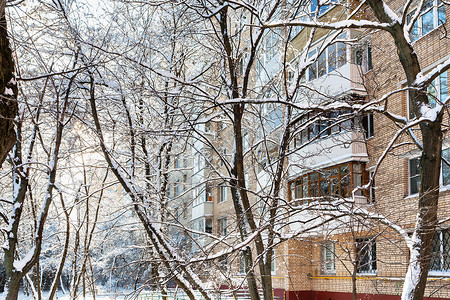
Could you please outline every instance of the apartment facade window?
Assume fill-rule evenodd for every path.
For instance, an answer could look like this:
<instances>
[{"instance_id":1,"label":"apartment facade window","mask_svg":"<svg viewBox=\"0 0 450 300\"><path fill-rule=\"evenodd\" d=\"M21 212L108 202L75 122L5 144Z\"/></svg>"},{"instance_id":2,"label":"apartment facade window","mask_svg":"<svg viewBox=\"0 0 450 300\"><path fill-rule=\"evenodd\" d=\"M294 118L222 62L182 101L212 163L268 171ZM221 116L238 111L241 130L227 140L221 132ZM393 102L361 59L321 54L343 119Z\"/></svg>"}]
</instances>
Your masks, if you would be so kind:
<instances>
[{"instance_id":1,"label":"apartment facade window","mask_svg":"<svg viewBox=\"0 0 450 300\"><path fill-rule=\"evenodd\" d=\"M219 234L222 236L226 236L227 234L227 218L225 217L218 219L219 230Z\"/></svg>"},{"instance_id":2,"label":"apartment facade window","mask_svg":"<svg viewBox=\"0 0 450 300\"><path fill-rule=\"evenodd\" d=\"M413 195L419 193L420 181L420 156L415 158L409 159L409 191L410 195ZM450 185L450 167L445 161L441 161L441 170L440 181L442 186ZM450 148L442 150L442 156L446 161L450 163Z\"/></svg>"},{"instance_id":3,"label":"apartment facade window","mask_svg":"<svg viewBox=\"0 0 450 300\"><path fill-rule=\"evenodd\" d=\"M410 33L410 37L411 41L415 41L433 30L446 22L445 9L444 3L439 0L425 0L421 12ZM408 14L407 18L407 22L410 23L413 17L417 12L417 8Z\"/></svg>"},{"instance_id":4,"label":"apartment facade window","mask_svg":"<svg viewBox=\"0 0 450 300\"><path fill-rule=\"evenodd\" d=\"M306 174L299 177L289 183L290 191L290 200L294 200L313 197L331 197L336 196L347 197L351 197L351 192L356 186L360 186L368 180L364 164L356 162L351 162L324 169L320 171ZM362 196L362 191L358 191L356 194Z\"/></svg>"},{"instance_id":5,"label":"apartment facade window","mask_svg":"<svg viewBox=\"0 0 450 300\"><path fill-rule=\"evenodd\" d=\"M212 223L212 219L210 218L201 218L199 219L195 219L197 220L193 221L193 227L192 225L193 230L200 232L211 233L212 233L212 227L213 229Z\"/></svg>"},{"instance_id":6,"label":"apartment facade window","mask_svg":"<svg viewBox=\"0 0 450 300\"><path fill-rule=\"evenodd\" d=\"M226 272L228 269L228 256L225 254L223 255L219 258L219 267L222 271Z\"/></svg>"},{"instance_id":7,"label":"apartment facade window","mask_svg":"<svg viewBox=\"0 0 450 300\"><path fill-rule=\"evenodd\" d=\"M324 241L321 246L321 269L323 274L335 274L336 272L335 259L335 243L331 241Z\"/></svg>"},{"instance_id":8,"label":"apartment facade window","mask_svg":"<svg viewBox=\"0 0 450 300\"><path fill-rule=\"evenodd\" d=\"M427 92L429 103L430 108L435 108L437 103L444 103L448 96L448 73L444 72L434 79L432 83L427 87ZM409 98L409 118L411 119L415 117L415 113L412 109L412 102L411 104L412 99Z\"/></svg>"},{"instance_id":9,"label":"apartment facade window","mask_svg":"<svg viewBox=\"0 0 450 300\"><path fill-rule=\"evenodd\" d=\"M416 194L419 192L420 180L420 158L414 158L409 160L409 189L410 195Z\"/></svg>"},{"instance_id":10,"label":"apartment facade window","mask_svg":"<svg viewBox=\"0 0 450 300\"><path fill-rule=\"evenodd\" d=\"M374 136L374 120L373 113L370 113L362 117L361 121L361 125L364 130L365 136L366 140L367 139Z\"/></svg>"},{"instance_id":11,"label":"apartment facade window","mask_svg":"<svg viewBox=\"0 0 450 300\"><path fill-rule=\"evenodd\" d=\"M369 71L373 69L372 53L372 49L371 44L367 41L365 41L360 44L355 46L353 49L353 63L361 67L361 68L364 73Z\"/></svg>"},{"instance_id":12,"label":"apartment facade window","mask_svg":"<svg viewBox=\"0 0 450 300\"><path fill-rule=\"evenodd\" d=\"M223 184L224 185L220 185L219 192L220 192L219 199L219 203L223 202L227 200L227 186Z\"/></svg>"},{"instance_id":13,"label":"apartment facade window","mask_svg":"<svg viewBox=\"0 0 450 300\"><path fill-rule=\"evenodd\" d=\"M178 181L176 181L173 186L174 194L174 196L178 196L180 193L180 182Z\"/></svg>"},{"instance_id":14,"label":"apartment facade window","mask_svg":"<svg viewBox=\"0 0 450 300\"><path fill-rule=\"evenodd\" d=\"M294 138L294 147L298 147L315 139L320 138L324 138L331 135L351 130L356 127L364 127L364 123L357 121L350 116L346 119L345 115L350 112L343 111L338 111L315 115L311 113L307 113L301 116L299 123L302 129L300 131ZM343 120L338 122L335 121L341 119ZM373 116L371 120L373 123ZM311 120L316 120L312 122ZM372 133L373 135L373 128Z\"/></svg>"},{"instance_id":15,"label":"apartment facade window","mask_svg":"<svg viewBox=\"0 0 450 300\"><path fill-rule=\"evenodd\" d=\"M437 230L434 237L433 244L431 259L430 264L430 272L450 272L450 229Z\"/></svg>"},{"instance_id":16,"label":"apartment facade window","mask_svg":"<svg viewBox=\"0 0 450 300\"><path fill-rule=\"evenodd\" d=\"M310 82L315 79L325 75L341 67L346 64L347 48L347 44L340 42L332 44L322 51L317 60L311 64L308 70L308 78ZM322 49L316 48L308 53L308 57L314 57ZM338 39L343 39L347 38L345 33L338 37Z\"/></svg>"},{"instance_id":17,"label":"apartment facade window","mask_svg":"<svg viewBox=\"0 0 450 300\"><path fill-rule=\"evenodd\" d=\"M246 274L245 267L245 260L244 255L241 251L239 258L239 268L238 270L239 274Z\"/></svg>"},{"instance_id":18,"label":"apartment facade window","mask_svg":"<svg viewBox=\"0 0 450 300\"><path fill-rule=\"evenodd\" d=\"M276 251L274 250L272 250L272 254L271 267L271 274L275 274L276 272Z\"/></svg>"},{"instance_id":19,"label":"apartment facade window","mask_svg":"<svg viewBox=\"0 0 450 300\"><path fill-rule=\"evenodd\" d=\"M357 272L362 273L371 274L376 273L377 269L376 246L376 242L374 238L366 237L368 238L362 238L356 239L356 245L357 267Z\"/></svg>"}]
</instances>

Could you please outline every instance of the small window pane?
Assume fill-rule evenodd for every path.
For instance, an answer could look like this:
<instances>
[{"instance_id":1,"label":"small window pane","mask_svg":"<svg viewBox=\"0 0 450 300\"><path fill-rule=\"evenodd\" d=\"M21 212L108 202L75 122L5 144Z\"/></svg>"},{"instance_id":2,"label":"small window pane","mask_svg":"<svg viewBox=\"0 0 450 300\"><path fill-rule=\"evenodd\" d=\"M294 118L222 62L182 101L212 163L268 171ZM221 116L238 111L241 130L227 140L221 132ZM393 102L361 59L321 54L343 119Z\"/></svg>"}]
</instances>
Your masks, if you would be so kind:
<instances>
[{"instance_id":1,"label":"small window pane","mask_svg":"<svg viewBox=\"0 0 450 300\"><path fill-rule=\"evenodd\" d=\"M440 26L440 25L445 23L446 21L445 6L440 6L438 9L438 26Z\"/></svg>"},{"instance_id":2,"label":"small window pane","mask_svg":"<svg viewBox=\"0 0 450 300\"><path fill-rule=\"evenodd\" d=\"M323 180L321 180L320 183L320 188L321 196L328 196L330 194L329 187L329 183L327 179Z\"/></svg>"},{"instance_id":3,"label":"small window pane","mask_svg":"<svg viewBox=\"0 0 450 300\"><path fill-rule=\"evenodd\" d=\"M442 73L439 78L440 92L439 98L442 103L444 103L446 100L448 96L448 83L447 72Z\"/></svg>"},{"instance_id":4,"label":"small window pane","mask_svg":"<svg viewBox=\"0 0 450 300\"><path fill-rule=\"evenodd\" d=\"M336 69L336 44L335 44L328 46L328 72L330 72Z\"/></svg>"},{"instance_id":5,"label":"small window pane","mask_svg":"<svg viewBox=\"0 0 450 300\"><path fill-rule=\"evenodd\" d=\"M442 166L442 175L443 185L447 185L450 184L450 166L445 162L443 161L441 162ZM442 151L442 155L445 160L449 163L450 163L450 149L446 149Z\"/></svg>"},{"instance_id":6,"label":"small window pane","mask_svg":"<svg viewBox=\"0 0 450 300\"><path fill-rule=\"evenodd\" d=\"M409 162L409 166L410 186L410 194L415 194L419 192L420 180L420 160L421 159L417 158L415 159L411 159Z\"/></svg>"},{"instance_id":7,"label":"small window pane","mask_svg":"<svg viewBox=\"0 0 450 300\"><path fill-rule=\"evenodd\" d=\"M318 61L318 77L320 77L326 74L327 67L326 64L326 53L324 52L319 56Z\"/></svg>"},{"instance_id":8,"label":"small window pane","mask_svg":"<svg viewBox=\"0 0 450 300\"><path fill-rule=\"evenodd\" d=\"M346 62L346 44L342 43L338 43L337 46L338 50L337 51L337 66L338 68L343 66Z\"/></svg>"},{"instance_id":9,"label":"small window pane","mask_svg":"<svg viewBox=\"0 0 450 300\"><path fill-rule=\"evenodd\" d=\"M426 35L428 33L433 30L434 26L433 14L433 10L430 10L422 16L422 35Z\"/></svg>"}]
</instances>

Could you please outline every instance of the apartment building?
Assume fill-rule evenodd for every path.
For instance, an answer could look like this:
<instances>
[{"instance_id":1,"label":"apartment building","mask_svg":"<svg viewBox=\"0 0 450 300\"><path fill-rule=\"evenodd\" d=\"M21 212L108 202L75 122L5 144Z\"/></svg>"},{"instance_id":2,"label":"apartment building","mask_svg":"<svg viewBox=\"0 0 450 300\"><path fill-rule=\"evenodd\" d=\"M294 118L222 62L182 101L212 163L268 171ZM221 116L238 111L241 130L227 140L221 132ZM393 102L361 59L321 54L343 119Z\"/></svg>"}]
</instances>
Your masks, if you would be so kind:
<instances>
[{"instance_id":1,"label":"apartment building","mask_svg":"<svg viewBox=\"0 0 450 300\"><path fill-rule=\"evenodd\" d=\"M279 243L273 250L272 279L275 297L287 299L351 299L355 293L358 299L398 299L401 294L409 257L407 245L398 234L382 223L352 216L335 217L343 211L330 204L331 200L337 198L350 207L381 215L412 233L417 211L417 198L419 182L419 152L405 133L399 139L398 146L389 151L380 165L379 160L397 129L395 124L380 113L362 113L355 115L344 109L321 113L298 109L297 113L298 120L284 172L282 198L281 231L293 237ZM281 31L268 34L262 55L256 67L254 82L260 87L254 92L264 98L270 98L276 84L270 79L281 70L281 47L276 46L280 41L277 36L288 36L290 48L286 58L292 70L301 64L301 54L305 46L309 46L308 57L318 56L304 76L302 84L309 87L296 96L295 103L300 107L314 106L333 99L350 103L365 103L403 87L406 81L396 55L395 45L387 32L380 30L348 29L336 31L321 30L310 40L311 28L297 28L289 34ZM235 214L226 169L231 167L233 149L232 124L218 118L204 124L200 131L209 136L210 145L195 140L192 149L192 174L188 180L192 190L192 201L188 205L191 229L225 238L230 246L238 243L237 228L240 223ZM277 143L260 143L280 134L284 111L281 105L269 103L255 107L255 119L248 119L244 142L244 151L248 151L246 158L246 188L252 192L251 201L253 210L260 220L264 220L265 210L264 190L270 188L272 162L277 159L279 149ZM412 29L411 38L424 70L429 70L450 57L450 44L444 36L448 29L449 10L439 0L427 0ZM435 237L428 281L425 295L430 298L443 299L450 298L450 191L450 167L443 163L438 217L440 222ZM225 289L233 285L245 290L245 273L242 259L238 253L221 257L222 271L230 276L218 285ZM318 6L314 0L307 9L318 12L320 21L335 21L346 17L345 7L338 5ZM389 97L389 108L393 114L407 118L414 118L410 113L407 92L403 90ZM448 79L446 71L427 89L435 104L448 98ZM213 241L208 235L197 235L192 246L193 253ZM450 139L446 135L443 144L443 155L450 158ZM359 191L354 189L368 183L379 163L378 169L369 189ZM404 2L392 1L388 3L400 13ZM409 7L410 15L417 11L417 3ZM294 71L288 70L287 79L292 80ZM214 252L218 253L223 248L217 247Z\"/></svg>"},{"instance_id":2,"label":"apartment building","mask_svg":"<svg viewBox=\"0 0 450 300\"><path fill-rule=\"evenodd\" d=\"M353 290L360 299L393 299L401 294L409 257L408 249L405 242L389 228L372 222L353 221L348 219L348 223L325 226L303 238L290 240L283 245L284 262L289 268L284 287L288 299L351 299ZM300 162L289 170L288 198L302 205L310 205L311 197L325 197L338 194L344 198L352 198L351 191L356 187L367 183L379 160L396 131L391 121L377 113L365 115L337 126L329 127L327 121L311 124L301 131L297 140L299 144L306 143L320 135L318 139L302 148L298 154ZM359 30L344 30L336 34L358 41L352 44L336 43L328 47L309 70L307 80L315 88L336 96L367 100L376 99L405 85L406 80L398 61L392 39L387 32L379 31L369 33ZM358 191L354 196L355 204L368 211L379 213L412 232L417 212L419 153L411 144L411 139L402 135L401 143L406 144L389 153L381 164L370 189L366 191ZM440 38L441 32L447 30L448 11L441 2L428 1L413 28L411 38L424 70L430 70L449 57L450 43ZM448 166L443 164L438 218L441 222L435 235L429 275L425 296L432 298L450 298L449 280L450 266L449 211L449 201L447 189ZM428 89L432 103L443 101L448 97L448 79L445 71ZM390 98L389 108L394 113L407 118L412 118L409 108L407 92L403 91ZM291 42L300 49L309 33L303 29ZM323 18L335 18L339 13L339 7L328 7L323 13ZM328 32L318 38L315 45L320 49L323 40L334 33ZM404 3L392 0L389 4L400 12ZM445 135L443 157L447 156L448 141ZM417 11L413 4L410 15ZM316 51L313 46L310 55L314 55ZM298 219L304 218L304 214L299 214ZM311 116L304 116L306 122ZM290 159L297 160L293 154Z\"/></svg>"}]
</instances>

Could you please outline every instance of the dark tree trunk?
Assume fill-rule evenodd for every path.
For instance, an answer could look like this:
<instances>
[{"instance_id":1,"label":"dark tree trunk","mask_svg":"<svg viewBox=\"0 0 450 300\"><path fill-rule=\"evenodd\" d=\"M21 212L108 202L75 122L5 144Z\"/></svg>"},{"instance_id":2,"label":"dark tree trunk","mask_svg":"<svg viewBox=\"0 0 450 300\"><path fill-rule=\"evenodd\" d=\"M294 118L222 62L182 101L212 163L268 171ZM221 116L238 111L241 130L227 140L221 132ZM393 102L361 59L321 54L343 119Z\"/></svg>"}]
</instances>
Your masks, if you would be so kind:
<instances>
[{"instance_id":1,"label":"dark tree trunk","mask_svg":"<svg viewBox=\"0 0 450 300\"><path fill-rule=\"evenodd\" d=\"M14 128L14 119L16 116L18 109L18 105L16 100L18 91L16 81L14 75L14 63L8 37L7 28L7 24L5 14L5 0L0 0L0 131L2 134L0 140L0 166L1 166L10 150L11 150L15 143L16 139Z\"/></svg>"}]
</instances>

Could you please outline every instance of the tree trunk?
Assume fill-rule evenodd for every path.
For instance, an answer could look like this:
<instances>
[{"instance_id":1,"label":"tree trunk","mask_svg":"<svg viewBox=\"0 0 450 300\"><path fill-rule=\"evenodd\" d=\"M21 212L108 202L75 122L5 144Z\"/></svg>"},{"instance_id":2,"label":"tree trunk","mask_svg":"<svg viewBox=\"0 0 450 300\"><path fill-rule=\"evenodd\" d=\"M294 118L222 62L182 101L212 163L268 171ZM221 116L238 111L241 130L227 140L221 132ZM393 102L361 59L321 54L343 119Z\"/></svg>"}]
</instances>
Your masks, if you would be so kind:
<instances>
[{"instance_id":1,"label":"tree trunk","mask_svg":"<svg viewBox=\"0 0 450 300\"><path fill-rule=\"evenodd\" d=\"M6 158L9 151L11 150L15 143L16 139L14 128L14 119L18 111L17 96L18 91L16 81L14 75L14 63L8 37L7 28L7 24L5 14L5 10L6 0L0 0L0 131L2 134L0 140L0 167Z\"/></svg>"},{"instance_id":2,"label":"tree trunk","mask_svg":"<svg viewBox=\"0 0 450 300\"><path fill-rule=\"evenodd\" d=\"M17 300L20 286L20 282L22 277L19 273L13 272L13 274L9 277L7 282L6 283L6 295L5 300Z\"/></svg>"}]
</instances>

